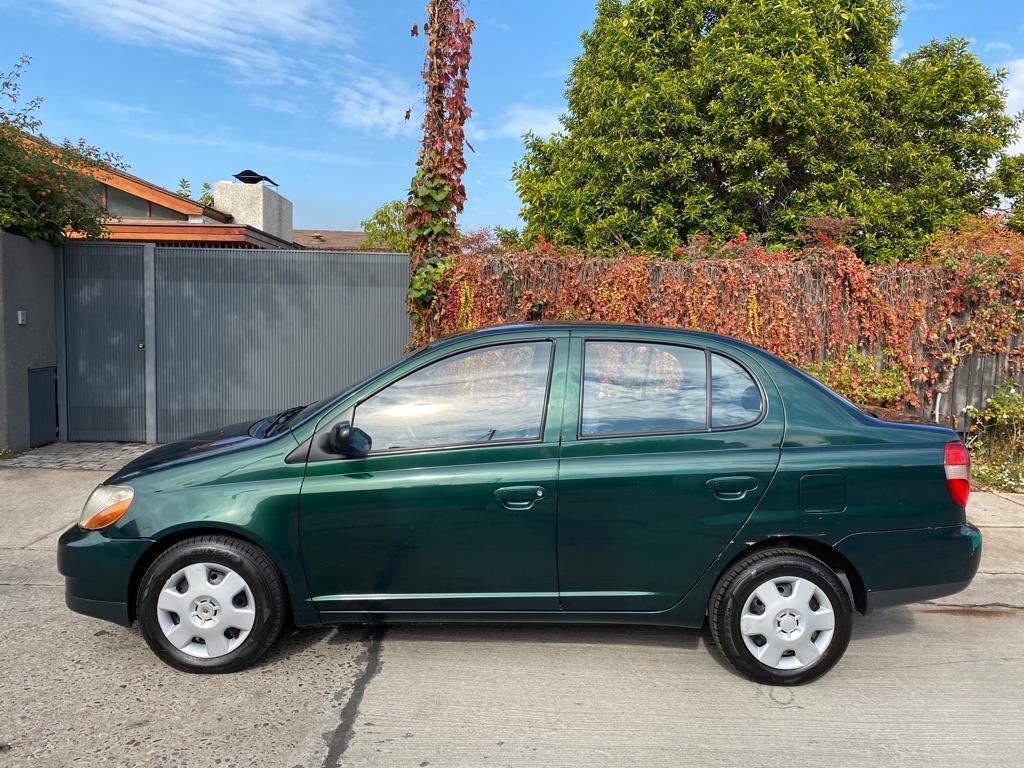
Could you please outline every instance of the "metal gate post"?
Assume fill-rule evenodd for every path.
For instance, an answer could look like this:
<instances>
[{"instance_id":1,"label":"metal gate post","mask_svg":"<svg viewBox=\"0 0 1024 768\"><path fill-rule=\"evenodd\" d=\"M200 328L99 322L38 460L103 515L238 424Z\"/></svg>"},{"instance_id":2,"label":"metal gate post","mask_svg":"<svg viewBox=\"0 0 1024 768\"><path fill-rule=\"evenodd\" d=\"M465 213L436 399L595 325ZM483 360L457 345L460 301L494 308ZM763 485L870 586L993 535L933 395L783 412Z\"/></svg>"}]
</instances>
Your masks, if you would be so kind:
<instances>
[{"instance_id":1,"label":"metal gate post","mask_svg":"<svg viewBox=\"0 0 1024 768\"><path fill-rule=\"evenodd\" d=\"M61 245L54 248L55 268L55 313L57 384L58 441L68 442L68 418L67 379L68 373L67 360L65 312L65 248Z\"/></svg>"},{"instance_id":2,"label":"metal gate post","mask_svg":"<svg viewBox=\"0 0 1024 768\"><path fill-rule=\"evenodd\" d=\"M145 438L147 443L157 443L157 393L156 370L156 307L155 284L155 245L150 243L143 246L144 273L144 339L145 371Z\"/></svg>"}]
</instances>

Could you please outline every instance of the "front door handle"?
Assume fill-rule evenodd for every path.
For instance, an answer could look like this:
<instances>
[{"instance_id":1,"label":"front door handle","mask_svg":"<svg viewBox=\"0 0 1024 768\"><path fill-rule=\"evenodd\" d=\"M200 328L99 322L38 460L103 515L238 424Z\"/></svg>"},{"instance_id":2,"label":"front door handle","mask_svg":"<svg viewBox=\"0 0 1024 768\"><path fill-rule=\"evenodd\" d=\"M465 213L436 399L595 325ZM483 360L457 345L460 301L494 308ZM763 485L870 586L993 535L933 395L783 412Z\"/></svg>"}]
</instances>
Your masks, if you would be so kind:
<instances>
[{"instance_id":1,"label":"front door handle","mask_svg":"<svg viewBox=\"0 0 1024 768\"><path fill-rule=\"evenodd\" d=\"M758 486L757 478L750 476L724 476L713 478L707 481L706 485L720 500L739 500L744 498L748 492L755 490Z\"/></svg>"},{"instance_id":2,"label":"front door handle","mask_svg":"<svg viewBox=\"0 0 1024 768\"><path fill-rule=\"evenodd\" d=\"M494 492L494 496L509 510L528 510L538 501L544 498L545 492L542 486L529 485L527 486L511 486L499 488Z\"/></svg>"}]
</instances>

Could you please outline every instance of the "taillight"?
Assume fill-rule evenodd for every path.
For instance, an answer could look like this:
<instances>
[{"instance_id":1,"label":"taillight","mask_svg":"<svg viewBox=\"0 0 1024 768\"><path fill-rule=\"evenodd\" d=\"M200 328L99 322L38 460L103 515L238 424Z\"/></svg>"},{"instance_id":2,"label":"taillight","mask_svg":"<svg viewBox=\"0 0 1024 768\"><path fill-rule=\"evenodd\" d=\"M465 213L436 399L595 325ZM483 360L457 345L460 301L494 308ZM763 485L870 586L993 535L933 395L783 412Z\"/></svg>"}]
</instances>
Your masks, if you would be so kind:
<instances>
[{"instance_id":1,"label":"taillight","mask_svg":"<svg viewBox=\"0 0 1024 768\"><path fill-rule=\"evenodd\" d=\"M947 443L944 448L944 467L948 491L952 499L957 506L966 507L970 488L970 456L965 446L961 441Z\"/></svg>"}]
</instances>

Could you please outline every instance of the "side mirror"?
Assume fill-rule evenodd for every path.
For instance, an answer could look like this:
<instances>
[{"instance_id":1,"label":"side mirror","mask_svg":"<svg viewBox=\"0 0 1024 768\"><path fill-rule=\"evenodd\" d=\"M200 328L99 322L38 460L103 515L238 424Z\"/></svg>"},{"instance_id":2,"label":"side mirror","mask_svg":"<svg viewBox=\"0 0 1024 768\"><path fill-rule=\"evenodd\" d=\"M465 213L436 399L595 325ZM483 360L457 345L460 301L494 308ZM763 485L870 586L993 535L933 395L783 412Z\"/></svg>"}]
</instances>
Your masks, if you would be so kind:
<instances>
[{"instance_id":1,"label":"side mirror","mask_svg":"<svg viewBox=\"0 0 1024 768\"><path fill-rule=\"evenodd\" d=\"M352 426L347 422L342 422L334 425L325 437L323 447L329 453L348 458L361 458L369 455L372 445L372 441L369 435L359 428Z\"/></svg>"}]
</instances>

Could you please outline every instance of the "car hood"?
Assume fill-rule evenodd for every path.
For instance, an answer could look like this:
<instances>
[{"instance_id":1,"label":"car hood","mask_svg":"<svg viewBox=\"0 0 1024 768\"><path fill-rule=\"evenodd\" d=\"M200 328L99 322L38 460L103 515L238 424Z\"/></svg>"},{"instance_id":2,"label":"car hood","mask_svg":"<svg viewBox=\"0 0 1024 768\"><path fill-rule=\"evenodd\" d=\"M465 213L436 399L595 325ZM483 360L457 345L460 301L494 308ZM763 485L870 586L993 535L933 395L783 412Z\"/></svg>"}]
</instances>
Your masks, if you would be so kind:
<instances>
[{"instance_id":1,"label":"car hood","mask_svg":"<svg viewBox=\"0 0 1024 768\"><path fill-rule=\"evenodd\" d=\"M240 450L264 441L249 434L250 427L257 422L246 421L198 434L151 450L128 463L106 481L109 484L121 482L140 475L171 466L177 466Z\"/></svg>"}]
</instances>

